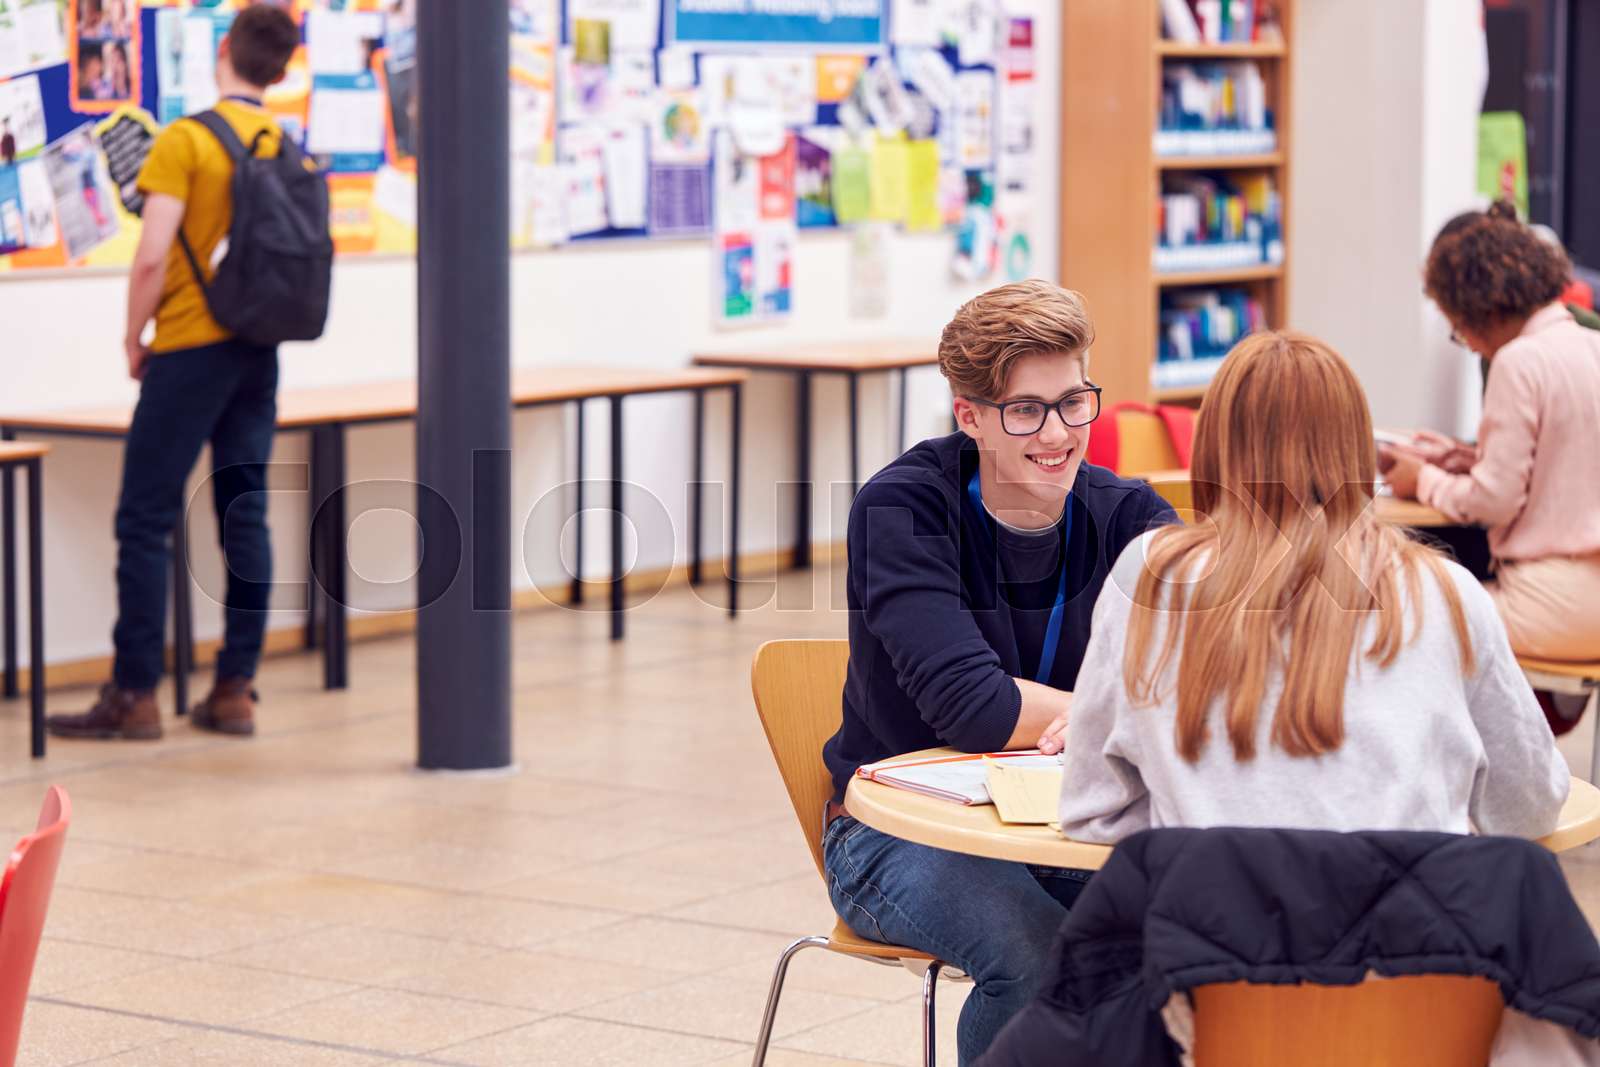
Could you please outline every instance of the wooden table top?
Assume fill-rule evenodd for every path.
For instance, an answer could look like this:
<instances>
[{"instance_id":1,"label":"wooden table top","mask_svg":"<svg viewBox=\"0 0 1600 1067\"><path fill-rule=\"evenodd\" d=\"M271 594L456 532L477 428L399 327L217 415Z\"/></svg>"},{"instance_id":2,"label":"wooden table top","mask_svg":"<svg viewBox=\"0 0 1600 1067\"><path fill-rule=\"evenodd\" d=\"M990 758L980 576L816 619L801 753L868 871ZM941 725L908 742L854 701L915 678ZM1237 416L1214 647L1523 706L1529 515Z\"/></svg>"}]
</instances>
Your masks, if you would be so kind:
<instances>
[{"instance_id":1,"label":"wooden table top","mask_svg":"<svg viewBox=\"0 0 1600 1067\"><path fill-rule=\"evenodd\" d=\"M739 349L722 352L698 352L691 358L696 365L797 371L802 370L871 372L937 364L937 341L924 339L878 339L843 342L833 342L766 349Z\"/></svg>"},{"instance_id":2,"label":"wooden table top","mask_svg":"<svg viewBox=\"0 0 1600 1067\"><path fill-rule=\"evenodd\" d=\"M513 406L521 407L617 395L634 395L698 388L713 388L743 383L749 374L733 369L714 370L694 368L649 369L608 366L513 367L511 391ZM413 379L398 379L358 384L281 389L278 398L278 430L293 430L333 424L355 424L415 418L417 411L417 382ZM92 407L0 416L0 425L23 430L119 435L127 432L132 418L132 405Z\"/></svg>"},{"instance_id":3,"label":"wooden table top","mask_svg":"<svg viewBox=\"0 0 1600 1067\"><path fill-rule=\"evenodd\" d=\"M0 442L0 465L7 465L41 457L49 452L50 446L46 444L31 442Z\"/></svg>"},{"instance_id":4,"label":"wooden table top","mask_svg":"<svg viewBox=\"0 0 1600 1067\"><path fill-rule=\"evenodd\" d=\"M1416 501L1399 499L1387 494L1379 494L1374 499L1377 517L1384 522L1415 528L1428 528L1458 525L1442 513ZM1187 484L1192 474L1187 470L1175 469L1146 472L1137 476L1153 485Z\"/></svg>"},{"instance_id":5,"label":"wooden table top","mask_svg":"<svg viewBox=\"0 0 1600 1067\"><path fill-rule=\"evenodd\" d=\"M993 805L966 806L855 777L847 789L846 808L851 816L879 831L916 843L970 855L1057 867L1099 869L1109 857L1112 847L1068 840L1050 826L1004 824ZM1557 829L1538 842L1554 852L1566 851L1600 838L1600 788L1573 776L1569 796L1559 816ZM904 760L921 760L956 754L955 749L939 748L905 755Z\"/></svg>"}]
</instances>

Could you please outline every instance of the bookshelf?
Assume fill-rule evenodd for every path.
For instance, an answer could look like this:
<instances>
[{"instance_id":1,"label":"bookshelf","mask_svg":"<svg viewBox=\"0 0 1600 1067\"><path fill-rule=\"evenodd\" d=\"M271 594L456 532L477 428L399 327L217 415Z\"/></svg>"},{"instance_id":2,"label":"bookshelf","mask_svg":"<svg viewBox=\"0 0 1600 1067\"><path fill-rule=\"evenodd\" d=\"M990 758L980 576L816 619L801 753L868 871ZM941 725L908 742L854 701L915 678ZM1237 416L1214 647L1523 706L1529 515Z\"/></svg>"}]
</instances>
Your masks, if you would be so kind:
<instances>
[{"instance_id":1,"label":"bookshelf","mask_svg":"<svg viewBox=\"0 0 1600 1067\"><path fill-rule=\"evenodd\" d=\"M1285 325L1292 260L1292 234L1285 227L1283 262L1174 273L1158 272L1152 262L1163 183L1188 174L1214 173L1230 179L1268 174L1275 184L1282 220L1288 217L1291 127L1290 88L1295 0L1275 2L1283 42L1189 43L1163 39L1159 0L1062 0L1060 269L1062 284L1085 294L1097 329L1091 376L1104 387L1107 403L1129 400L1197 404L1205 393L1203 384L1155 389L1150 375L1157 358L1161 295L1216 286L1242 291L1260 304L1270 327ZM1273 151L1231 154L1157 155L1155 148L1163 68L1174 63L1230 62L1252 60L1260 70L1277 135Z\"/></svg>"}]
</instances>

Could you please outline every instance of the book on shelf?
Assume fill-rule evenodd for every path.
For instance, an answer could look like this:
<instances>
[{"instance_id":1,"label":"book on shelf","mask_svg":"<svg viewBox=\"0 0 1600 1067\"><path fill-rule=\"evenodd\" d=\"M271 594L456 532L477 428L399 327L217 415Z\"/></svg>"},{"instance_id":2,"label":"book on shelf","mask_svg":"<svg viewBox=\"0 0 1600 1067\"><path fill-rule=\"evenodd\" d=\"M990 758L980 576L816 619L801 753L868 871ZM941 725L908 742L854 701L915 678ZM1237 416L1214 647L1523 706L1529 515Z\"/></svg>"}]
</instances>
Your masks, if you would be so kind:
<instances>
[{"instance_id":1,"label":"book on shelf","mask_svg":"<svg viewBox=\"0 0 1600 1067\"><path fill-rule=\"evenodd\" d=\"M1200 174L1163 175L1161 196L1157 203L1157 244L1153 251L1153 268L1160 273L1218 270L1282 263L1284 252L1281 224L1281 202L1270 173L1230 179Z\"/></svg>"},{"instance_id":2,"label":"book on shelf","mask_svg":"<svg viewBox=\"0 0 1600 1067\"><path fill-rule=\"evenodd\" d=\"M1267 102L1266 84L1257 63L1250 61L1202 64L1176 63L1163 66L1158 130L1155 135L1156 155L1241 154L1270 152L1276 148L1276 136Z\"/></svg>"},{"instance_id":3,"label":"book on shelf","mask_svg":"<svg viewBox=\"0 0 1600 1067\"><path fill-rule=\"evenodd\" d=\"M1279 39L1275 10L1269 0L1161 0L1163 33L1168 39L1190 43L1241 43Z\"/></svg>"},{"instance_id":4,"label":"book on shelf","mask_svg":"<svg viewBox=\"0 0 1600 1067\"><path fill-rule=\"evenodd\" d=\"M1216 356L1202 359L1159 361L1151 366L1151 386L1158 390L1167 389L1190 388L1209 384L1222 364L1224 357Z\"/></svg>"}]
</instances>

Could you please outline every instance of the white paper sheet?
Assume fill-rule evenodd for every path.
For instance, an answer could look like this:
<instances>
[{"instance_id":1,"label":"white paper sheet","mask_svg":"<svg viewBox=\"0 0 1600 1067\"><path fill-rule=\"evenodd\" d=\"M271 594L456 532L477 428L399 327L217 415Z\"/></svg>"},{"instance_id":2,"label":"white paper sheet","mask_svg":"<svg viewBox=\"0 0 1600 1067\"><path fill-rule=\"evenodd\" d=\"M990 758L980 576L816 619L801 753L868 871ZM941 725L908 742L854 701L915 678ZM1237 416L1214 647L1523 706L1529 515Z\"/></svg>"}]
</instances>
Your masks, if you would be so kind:
<instances>
[{"instance_id":1,"label":"white paper sheet","mask_svg":"<svg viewBox=\"0 0 1600 1067\"><path fill-rule=\"evenodd\" d=\"M611 128L607 131L604 143L605 184L608 215L613 226L620 229L644 228L647 218L647 156L645 130L642 126L631 125Z\"/></svg>"},{"instance_id":2,"label":"white paper sheet","mask_svg":"<svg viewBox=\"0 0 1600 1067\"><path fill-rule=\"evenodd\" d=\"M378 89L338 89L314 88L310 100L308 150L315 154L364 154L382 152L384 147L384 96Z\"/></svg>"},{"instance_id":3,"label":"white paper sheet","mask_svg":"<svg viewBox=\"0 0 1600 1067\"><path fill-rule=\"evenodd\" d=\"M363 45L363 23L356 13L313 9L308 13L306 25L307 59L312 74L356 74L366 69L365 52Z\"/></svg>"},{"instance_id":4,"label":"white paper sheet","mask_svg":"<svg viewBox=\"0 0 1600 1067\"><path fill-rule=\"evenodd\" d=\"M66 61L67 51L62 18L55 3L45 2L23 7L18 16L26 58L26 66L32 70Z\"/></svg>"},{"instance_id":5,"label":"white paper sheet","mask_svg":"<svg viewBox=\"0 0 1600 1067\"><path fill-rule=\"evenodd\" d=\"M0 118L8 123L16 144L16 150L19 155L24 155L43 147L46 139L46 126L42 96L38 76L30 75L0 83Z\"/></svg>"},{"instance_id":6,"label":"white paper sheet","mask_svg":"<svg viewBox=\"0 0 1600 1067\"><path fill-rule=\"evenodd\" d=\"M589 127L569 127L561 131L558 137L562 173L564 181L567 230L574 236L607 229L608 223L605 182L605 157L602 131Z\"/></svg>"},{"instance_id":7,"label":"white paper sheet","mask_svg":"<svg viewBox=\"0 0 1600 1067\"><path fill-rule=\"evenodd\" d=\"M193 114L211 108L219 100L215 80L215 63L217 44L216 22L210 13L199 13L186 18L183 25L182 83L184 90L184 111Z\"/></svg>"},{"instance_id":8,"label":"white paper sheet","mask_svg":"<svg viewBox=\"0 0 1600 1067\"><path fill-rule=\"evenodd\" d=\"M572 39L574 23L580 19L606 21L610 23L610 42L612 49L653 49L657 43L660 7L656 0L570 0L567 4L567 22L568 38Z\"/></svg>"},{"instance_id":9,"label":"white paper sheet","mask_svg":"<svg viewBox=\"0 0 1600 1067\"><path fill-rule=\"evenodd\" d=\"M27 50L18 14L12 12L0 13L0 77L6 77L26 69L27 65Z\"/></svg>"},{"instance_id":10,"label":"white paper sheet","mask_svg":"<svg viewBox=\"0 0 1600 1067\"><path fill-rule=\"evenodd\" d=\"M696 85L694 55L692 50L682 46L672 45L664 48L657 54L659 71L657 81L663 90L687 89Z\"/></svg>"},{"instance_id":11,"label":"white paper sheet","mask_svg":"<svg viewBox=\"0 0 1600 1067\"><path fill-rule=\"evenodd\" d=\"M18 176L23 206L28 244L30 248L48 248L57 242L57 230L54 198L48 175L42 160L34 159L18 164Z\"/></svg>"},{"instance_id":12,"label":"white paper sheet","mask_svg":"<svg viewBox=\"0 0 1600 1067\"><path fill-rule=\"evenodd\" d=\"M979 168L991 165L994 157L995 93L995 79L992 71L961 71L956 77L958 105L959 162L965 168Z\"/></svg>"},{"instance_id":13,"label":"white paper sheet","mask_svg":"<svg viewBox=\"0 0 1600 1067\"><path fill-rule=\"evenodd\" d=\"M892 0L890 22L892 43L897 46L938 46L941 38L941 14L939 5L933 0Z\"/></svg>"}]
</instances>

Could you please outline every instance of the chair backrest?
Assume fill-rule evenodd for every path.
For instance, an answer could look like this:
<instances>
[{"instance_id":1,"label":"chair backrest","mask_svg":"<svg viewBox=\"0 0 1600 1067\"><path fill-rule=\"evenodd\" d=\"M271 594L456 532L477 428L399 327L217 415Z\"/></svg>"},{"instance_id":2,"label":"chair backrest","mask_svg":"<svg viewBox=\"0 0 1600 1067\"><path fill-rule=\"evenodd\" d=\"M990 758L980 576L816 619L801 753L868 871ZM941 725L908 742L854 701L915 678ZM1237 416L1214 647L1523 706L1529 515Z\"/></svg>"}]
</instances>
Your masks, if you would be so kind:
<instances>
[{"instance_id":1,"label":"chair backrest","mask_svg":"<svg viewBox=\"0 0 1600 1067\"><path fill-rule=\"evenodd\" d=\"M0 1067L10 1067L15 1061L29 986L49 902L71 814L70 800L64 789L53 785L46 794L35 832L22 838L12 851L0 883Z\"/></svg>"},{"instance_id":2,"label":"chair backrest","mask_svg":"<svg viewBox=\"0 0 1600 1067\"><path fill-rule=\"evenodd\" d=\"M846 640L793 639L769 641L757 649L752 666L752 690L759 717L819 874L823 873L822 838L824 810L834 788L821 756L824 743L838 730L842 717L842 696L849 651Z\"/></svg>"},{"instance_id":3,"label":"chair backrest","mask_svg":"<svg viewBox=\"0 0 1600 1067\"><path fill-rule=\"evenodd\" d=\"M1154 412L1124 409L1115 412L1119 438L1118 446L1117 473L1127 475L1156 470L1168 470L1184 466L1163 419Z\"/></svg>"},{"instance_id":4,"label":"chair backrest","mask_svg":"<svg viewBox=\"0 0 1600 1067\"><path fill-rule=\"evenodd\" d=\"M1199 986L1195 991L1195 1067L1347 1067L1352 1064L1391 1065L1410 1067L1485 1067L1504 1011L1499 987L1484 977L1452 975L1429 975L1396 978L1373 978L1354 986L1257 985L1241 982Z\"/></svg>"}]
</instances>

